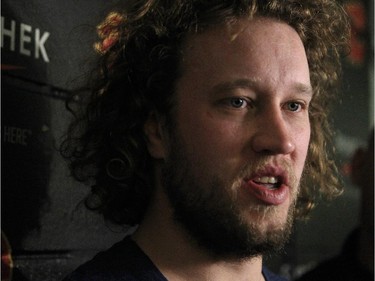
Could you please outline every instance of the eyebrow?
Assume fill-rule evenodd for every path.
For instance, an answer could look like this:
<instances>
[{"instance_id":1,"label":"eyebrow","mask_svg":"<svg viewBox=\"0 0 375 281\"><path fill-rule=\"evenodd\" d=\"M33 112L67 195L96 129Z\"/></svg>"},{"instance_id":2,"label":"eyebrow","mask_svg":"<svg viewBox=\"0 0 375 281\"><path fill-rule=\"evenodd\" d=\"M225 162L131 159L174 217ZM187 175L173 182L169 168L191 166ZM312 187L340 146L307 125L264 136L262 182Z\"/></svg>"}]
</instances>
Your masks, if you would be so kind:
<instances>
[{"instance_id":1,"label":"eyebrow","mask_svg":"<svg viewBox=\"0 0 375 281\"><path fill-rule=\"evenodd\" d=\"M250 79L246 78L244 79L237 79L233 81L229 81L220 83L214 86L212 90L213 93L220 93L229 91L240 88L256 89L259 88L258 81L260 80L255 78L254 79ZM297 82L293 84L291 89L295 92L298 93L306 95L313 96L313 90L311 86L311 85L298 82Z\"/></svg>"},{"instance_id":2,"label":"eyebrow","mask_svg":"<svg viewBox=\"0 0 375 281\"><path fill-rule=\"evenodd\" d=\"M297 82L297 83L294 84L293 87L296 91L298 93L300 93L308 95L313 96L313 92L314 92L311 85L309 85Z\"/></svg>"},{"instance_id":3,"label":"eyebrow","mask_svg":"<svg viewBox=\"0 0 375 281\"><path fill-rule=\"evenodd\" d=\"M216 93L224 92L239 88L256 88L257 80L259 79L238 79L233 81L229 81L223 82L218 84L213 87L213 92L218 92Z\"/></svg>"}]
</instances>

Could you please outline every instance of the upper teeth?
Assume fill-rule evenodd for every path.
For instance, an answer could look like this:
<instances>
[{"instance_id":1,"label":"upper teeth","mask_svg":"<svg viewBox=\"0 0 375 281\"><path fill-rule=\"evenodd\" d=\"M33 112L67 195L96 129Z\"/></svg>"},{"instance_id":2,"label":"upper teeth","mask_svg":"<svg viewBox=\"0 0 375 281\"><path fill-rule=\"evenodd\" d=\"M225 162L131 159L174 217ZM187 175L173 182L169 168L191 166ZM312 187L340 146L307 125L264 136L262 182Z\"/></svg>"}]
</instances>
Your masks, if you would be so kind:
<instances>
[{"instance_id":1,"label":"upper teeth","mask_svg":"<svg viewBox=\"0 0 375 281\"><path fill-rule=\"evenodd\" d=\"M256 181L261 183L268 184L274 184L278 183L278 179L275 177L270 176L272 177L263 176L265 177L261 177L257 178L257 180Z\"/></svg>"}]
</instances>

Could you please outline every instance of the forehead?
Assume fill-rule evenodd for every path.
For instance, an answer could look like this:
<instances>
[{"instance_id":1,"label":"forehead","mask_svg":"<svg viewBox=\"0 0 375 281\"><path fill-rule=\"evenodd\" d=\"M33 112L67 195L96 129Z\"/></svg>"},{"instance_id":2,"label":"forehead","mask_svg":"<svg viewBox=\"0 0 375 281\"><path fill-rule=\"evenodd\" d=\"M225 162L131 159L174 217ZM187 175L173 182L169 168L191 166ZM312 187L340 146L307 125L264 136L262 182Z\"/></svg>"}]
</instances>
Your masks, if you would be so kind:
<instances>
[{"instance_id":1,"label":"forehead","mask_svg":"<svg viewBox=\"0 0 375 281\"><path fill-rule=\"evenodd\" d=\"M189 35L185 42L183 50L181 73L187 79L194 80L194 83L208 87L218 82L226 82L221 80L227 80L247 78L262 80L263 84L268 85L275 84L275 81L284 82L296 81L308 85L310 84L308 64L303 44L298 34L292 27L285 23L272 18L258 17L251 19L241 19L232 25L219 25L208 29L201 33Z\"/></svg>"},{"instance_id":2,"label":"forehead","mask_svg":"<svg viewBox=\"0 0 375 281\"><path fill-rule=\"evenodd\" d=\"M192 33L188 35L183 44L182 57L182 66L187 66L196 63L202 63L201 58L213 58L213 55L218 54L222 57L228 56L235 57L246 51L251 51L255 56L257 52L262 52L266 50L276 52L282 43L284 46L282 56L287 57L289 54L285 51L296 52L296 45L305 55L303 43L298 34L293 28L286 23L276 19L257 16L251 19L243 18L231 24L223 24L210 27L199 33ZM270 46L277 46L271 50Z\"/></svg>"}]
</instances>

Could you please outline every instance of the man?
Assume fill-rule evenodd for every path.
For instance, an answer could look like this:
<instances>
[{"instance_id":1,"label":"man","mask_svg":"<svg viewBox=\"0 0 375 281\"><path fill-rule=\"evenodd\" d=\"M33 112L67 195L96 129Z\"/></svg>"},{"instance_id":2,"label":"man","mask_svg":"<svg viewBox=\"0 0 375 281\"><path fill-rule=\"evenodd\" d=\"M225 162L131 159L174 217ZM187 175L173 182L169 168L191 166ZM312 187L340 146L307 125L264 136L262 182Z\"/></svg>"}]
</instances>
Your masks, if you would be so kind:
<instances>
[{"instance_id":1,"label":"man","mask_svg":"<svg viewBox=\"0 0 375 281\"><path fill-rule=\"evenodd\" d=\"M374 280L374 128L370 133L366 147L359 147L354 153L351 160L351 179L353 184L360 188L361 195L359 220L359 224L348 236L343 246L342 251L338 255L324 261L298 279L300 281L312 281L316 280L329 281L333 281L337 280L344 281L348 280L365 281Z\"/></svg>"},{"instance_id":2,"label":"man","mask_svg":"<svg viewBox=\"0 0 375 281\"><path fill-rule=\"evenodd\" d=\"M348 26L342 8L334 1L153 1L136 1L123 13L111 13L98 29L103 41L95 46L102 55L100 65L86 110L71 128L69 136L62 147L64 155L71 160L71 167L76 179L95 181L86 206L102 213L105 218L120 224L139 225L135 233L75 271L67 280L282 280L263 267L262 256L282 248L289 236L294 218L310 208L316 193L331 197L339 193L334 166L325 148L328 140L327 105L334 95L339 72L339 52L345 49Z\"/></svg>"}]
</instances>

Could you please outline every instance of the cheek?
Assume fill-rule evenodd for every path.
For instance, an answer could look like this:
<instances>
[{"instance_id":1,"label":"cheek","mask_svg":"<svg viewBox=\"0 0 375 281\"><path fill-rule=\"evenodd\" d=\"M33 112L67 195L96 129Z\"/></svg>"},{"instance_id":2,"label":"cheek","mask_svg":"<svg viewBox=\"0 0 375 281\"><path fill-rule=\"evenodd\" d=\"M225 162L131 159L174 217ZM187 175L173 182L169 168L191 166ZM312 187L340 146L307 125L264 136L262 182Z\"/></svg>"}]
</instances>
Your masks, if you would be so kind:
<instances>
[{"instance_id":1,"label":"cheek","mask_svg":"<svg viewBox=\"0 0 375 281\"><path fill-rule=\"evenodd\" d=\"M180 132L189 156L195 158L196 162L204 162L210 165L220 166L225 158L227 161L236 154L236 150L239 150L241 146L240 141L241 143L240 129L232 122L230 122L216 118L208 113L202 114L190 114L185 116L180 125Z\"/></svg>"},{"instance_id":2,"label":"cheek","mask_svg":"<svg viewBox=\"0 0 375 281\"><path fill-rule=\"evenodd\" d=\"M212 117L207 114L206 117L199 120L193 125L193 131L194 137L200 144L205 146L209 150L214 148L219 149L224 154L227 150L231 150L235 147L237 147L241 139L241 131L239 127L231 122Z\"/></svg>"},{"instance_id":3,"label":"cheek","mask_svg":"<svg viewBox=\"0 0 375 281\"><path fill-rule=\"evenodd\" d=\"M296 149L296 157L295 161L298 170L301 174L304 167L306 158L308 153L309 144L310 140L310 129L309 125L305 125L307 126L301 130L295 139Z\"/></svg>"}]
</instances>

